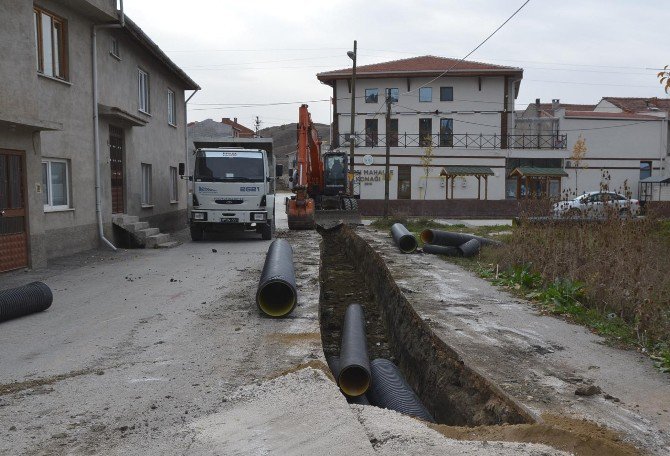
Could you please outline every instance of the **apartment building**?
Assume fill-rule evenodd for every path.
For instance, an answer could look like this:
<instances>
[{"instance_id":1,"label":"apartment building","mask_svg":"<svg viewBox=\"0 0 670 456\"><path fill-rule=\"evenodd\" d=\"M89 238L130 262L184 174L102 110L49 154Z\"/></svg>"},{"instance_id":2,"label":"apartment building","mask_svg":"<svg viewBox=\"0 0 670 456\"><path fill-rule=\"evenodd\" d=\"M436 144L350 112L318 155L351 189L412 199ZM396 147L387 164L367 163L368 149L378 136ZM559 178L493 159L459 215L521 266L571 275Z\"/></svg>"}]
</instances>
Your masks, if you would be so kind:
<instances>
[{"instance_id":1,"label":"apartment building","mask_svg":"<svg viewBox=\"0 0 670 456\"><path fill-rule=\"evenodd\" d=\"M505 202L508 194L521 192L521 182L538 184L538 189L551 194L560 194L567 143L564 135L552 133L529 136L516 134L514 126L515 103L524 71L520 68L431 56L424 56L357 67L356 71L354 126L353 136L350 130L352 68L318 73L317 79L333 88L333 147L348 150L350 141L354 141L354 163L363 211L371 213L379 212L384 194L385 150L388 142L390 149L390 197L392 208L412 213L418 208L425 210L426 204L416 205L416 201L429 201L430 211L441 214L500 215L512 213L515 209ZM391 100L390 129L386 130L386 96Z\"/></svg>"},{"instance_id":2,"label":"apartment building","mask_svg":"<svg viewBox=\"0 0 670 456\"><path fill-rule=\"evenodd\" d=\"M113 242L112 218L114 214L129 214L165 230L185 225L186 185L177 176L179 163L185 160L186 135L185 90L198 90L198 85L173 63L141 29L127 17L123 24L115 0L28 1L6 0L0 4L0 78L0 257L0 271L45 265L49 258L97 247L103 238Z\"/></svg>"}]
</instances>

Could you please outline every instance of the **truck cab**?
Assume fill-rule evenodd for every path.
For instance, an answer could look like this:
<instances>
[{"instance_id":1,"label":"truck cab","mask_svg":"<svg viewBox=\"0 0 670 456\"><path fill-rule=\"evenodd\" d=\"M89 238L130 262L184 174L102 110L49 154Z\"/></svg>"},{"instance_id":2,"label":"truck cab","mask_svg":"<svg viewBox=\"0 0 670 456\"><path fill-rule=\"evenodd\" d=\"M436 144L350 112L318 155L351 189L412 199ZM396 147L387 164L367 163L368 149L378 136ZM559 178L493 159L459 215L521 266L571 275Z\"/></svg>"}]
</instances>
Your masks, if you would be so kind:
<instances>
[{"instance_id":1,"label":"truck cab","mask_svg":"<svg viewBox=\"0 0 670 456\"><path fill-rule=\"evenodd\" d=\"M271 143L258 138L257 141L263 141L266 147L262 148L254 147L254 142L248 140L241 148L229 145L221 147L205 147L196 149L193 174L193 192L189 202L188 217L192 241L201 241L207 232L222 232L234 229L259 232L266 241L273 238L275 227L275 181L277 174L281 175L281 165L275 167L271 149Z\"/></svg>"}]
</instances>

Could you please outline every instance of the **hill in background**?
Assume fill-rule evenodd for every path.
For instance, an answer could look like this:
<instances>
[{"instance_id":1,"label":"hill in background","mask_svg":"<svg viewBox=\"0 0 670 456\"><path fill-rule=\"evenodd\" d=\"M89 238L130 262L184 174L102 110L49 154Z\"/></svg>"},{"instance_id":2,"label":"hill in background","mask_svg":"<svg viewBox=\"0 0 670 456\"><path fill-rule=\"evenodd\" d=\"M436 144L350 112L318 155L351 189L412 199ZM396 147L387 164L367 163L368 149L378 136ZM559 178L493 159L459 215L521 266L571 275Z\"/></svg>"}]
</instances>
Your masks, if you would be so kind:
<instances>
[{"instance_id":1,"label":"hill in background","mask_svg":"<svg viewBox=\"0 0 670 456\"><path fill-rule=\"evenodd\" d=\"M288 154L296 152L297 146L297 123L292 123L279 126L270 127L259 130L261 137L273 139L273 147L275 154L277 163L284 164L286 168L288 165L287 158ZM314 123L320 137L324 143L323 149L327 148L327 144L329 139L329 125L317 123Z\"/></svg>"}]
</instances>

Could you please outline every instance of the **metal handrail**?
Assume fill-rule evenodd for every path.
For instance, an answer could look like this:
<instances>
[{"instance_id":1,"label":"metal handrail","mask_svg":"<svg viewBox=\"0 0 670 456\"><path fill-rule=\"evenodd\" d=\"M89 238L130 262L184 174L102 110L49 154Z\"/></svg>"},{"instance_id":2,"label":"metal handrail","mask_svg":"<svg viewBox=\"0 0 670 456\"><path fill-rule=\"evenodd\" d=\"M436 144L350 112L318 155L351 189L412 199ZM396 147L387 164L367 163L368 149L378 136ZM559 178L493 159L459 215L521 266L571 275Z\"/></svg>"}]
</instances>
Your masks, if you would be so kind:
<instances>
[{"instance_id":1,"label":"metal handrail","mask_svg":"<svg viewBox=\"0 0 670 456\"><path fill-rule=\"evenodd\" d=\"M463 148L486 149L500 149L506 142L506 148L511 149L567 149L567 134L528 135L524 134L519 135L479 134L472 134L468 133L462 134L446 133L425 135L421 134L401 133L393 133L386 135L375 133L357 133L354 135L355 141L355 147L360 148L385 147L388 139L390 147L424 147L431 146L435 148ZM351 135L347 133L338 135L336 146L348 144Z\"/></svg>"}]
</instances>

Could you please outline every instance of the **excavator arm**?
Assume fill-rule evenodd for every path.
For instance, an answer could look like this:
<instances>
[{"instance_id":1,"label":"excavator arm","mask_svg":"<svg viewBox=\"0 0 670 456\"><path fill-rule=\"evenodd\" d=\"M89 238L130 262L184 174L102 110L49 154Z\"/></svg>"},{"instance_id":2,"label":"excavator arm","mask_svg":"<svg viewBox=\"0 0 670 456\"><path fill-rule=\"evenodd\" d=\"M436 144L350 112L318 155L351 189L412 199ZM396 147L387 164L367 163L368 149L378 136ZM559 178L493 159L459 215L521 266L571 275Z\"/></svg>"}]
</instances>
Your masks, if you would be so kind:
<instances>
[{"instance_id":1,"label":"excavator arm","mask_svg":"<svg viewBox=\"0 0 670 456\"><path fill-rule=\"evenodd\" d=\"M324 185L323 165L320 154L321 141L311 119L307 104L302 104L299 109L299 119L297 127L297 139L296 166L297 178L293 188L295 196L287 201L287 211L289 229L314 229L315 196L322 193Z\"/></svg>"}]
</instances>

